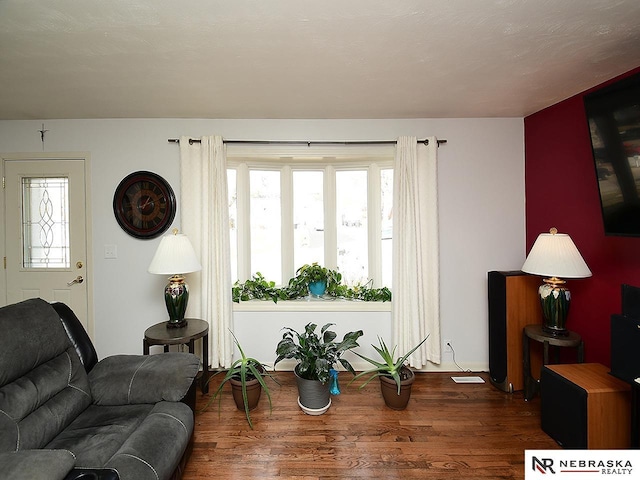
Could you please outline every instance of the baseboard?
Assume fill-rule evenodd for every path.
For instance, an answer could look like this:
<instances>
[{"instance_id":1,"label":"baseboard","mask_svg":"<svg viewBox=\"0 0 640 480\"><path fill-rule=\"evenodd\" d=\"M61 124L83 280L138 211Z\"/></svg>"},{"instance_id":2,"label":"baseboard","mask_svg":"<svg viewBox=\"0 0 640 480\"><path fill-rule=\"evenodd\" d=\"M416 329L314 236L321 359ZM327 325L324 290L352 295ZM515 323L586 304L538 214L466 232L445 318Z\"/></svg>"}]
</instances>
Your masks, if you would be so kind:
<instances>
[{"instance_id":1,"label":"baseboard","mask_svg":"<svg viewBox=\"0 0 640 480\"><path fill-rule=\"evenodd\" d=\"M476 363L470 364L466 363L459 366L452 362L444 362L439 365L429 363L426 367L413 369L418 372L430 372L453 373L473 373L488 372L489 368L488 363ZM276 365L276 371L292 371L297 363L295 360L283 360ZM353 360L349 360L355 370L359 372L371 369L372 365L365 361L361 360ZM273 370L273 363L266 362L265 364L269 370ZM338 370L344 370L341 366Z\"/></svg>"}]
</instances>

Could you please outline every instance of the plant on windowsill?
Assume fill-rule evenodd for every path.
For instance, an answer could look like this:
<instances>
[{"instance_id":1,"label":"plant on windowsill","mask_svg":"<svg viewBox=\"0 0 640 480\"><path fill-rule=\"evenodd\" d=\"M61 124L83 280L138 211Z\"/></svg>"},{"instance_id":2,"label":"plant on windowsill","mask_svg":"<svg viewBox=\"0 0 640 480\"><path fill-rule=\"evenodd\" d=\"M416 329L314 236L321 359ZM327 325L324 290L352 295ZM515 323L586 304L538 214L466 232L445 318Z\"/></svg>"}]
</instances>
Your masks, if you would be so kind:
<instances>
[{"instance_id":1,"label":"plant on windowsill","mask_svg":"<svg viewBox=\"0 0 640 480\"><path fill-rule=\"evenodd\" d=\"M319 265L316 261L310 265L306 264L298 269L294 278L290 280L289 287L293 287L297 291L301 291L308 290L309 294L319 297L326 293L335 291L335 288L341 283L342 275L338 272Z\"/></svg>"},{"instance_id":2,"label":"plant on windowsill","mask_svg":"<svg viewBox=\"0 0 640 480\"><path fill-rule=\"evenodd\" d=\"M405 409L409 401L411 394L411 387L415 379L415 374L411 368L405 364L408 357L414 352L428 339L429 334L422 341L403 356L393 360L397 346L394 346L392 351L390 351L383 339L378 336L379 346L372 345L379 355L382 361L373 360L354 351L354 353L364 360L372 364L374 368L357 374L349 383L349 385L359 378L370 376L359 388L361 389L378 376L380 380L381 391L386 405L391 408L397 410L401 410Z\"/></svg>"},{"instance_id":3,"label":"plant on windowsill","mask_svg":"<svg viewBox=\"0 0 640 480\"><path fill-rule=\"evenodd\" d=\"M275 282L266 280L259 271L250 279L242 283L236 282L232 288L232 300L237 303L254 299L261 300L272 300L275 304L280 300L294 300L298 298L303 298L309 295L309 284L314 281L325 279L327 284L325 294L332 297L363 301L391 301L392 296L391 292L387 287L373 288L371 280L364 284L351 287L341 283L342 275L338 272L314 263L310 265L305 264L296 271L296 276L290 279L287 285L283 287L276 287Z\"/></svg>"},{"instance_id":4,"label":"plant on windowsill","mask_svg":"<svg viewBox=\"0 0 640 480\"><path fill-rule=\"evenodd\" d=\"M269 401L270 413L272 410L272 403L269 389L263 377L270 377L275 383L279 384L275 378L267 372L265 366L256 359L246 356L233 332L231 332L235 343L240 353L241 357L234 362L229 369L217 372L208 379L207 383L216 375L225 371L225 376L215 392L201 411L205 411L217 396L218 400L218 409L220 415L221 395L224 386L228 381L232 388L232 393L236 406L240 410L244 410L250 428L253 429L253 424L249 412L257 407L263 389Z\"/></svg>"},{"instance_id":5,"label":"plant on windowsill","mask_svg":"<svg viewBox=\"0 0 640 480\"><path fill-rule=\"evenodd\" d=\"M299 333L292 328L286 327L282 339L278 344L276 350L277 357L274 363L274 369L276 364L285 359L294 359L298 361L294 369L299 393L298 401L304 412L316 414L323 413L330 407L329 385L330 377L330 371L338 362L348 371L355 375L355 371L349 362L341 357L343 353L359 346L356 340L364 334L362 330L346 333L340 342L336 341L337 334L328 328L335 324L327 323L322 327L319 336L315 331L318 325L310 323L305 326L304 333Z\"/></svg>"}]
</instances>

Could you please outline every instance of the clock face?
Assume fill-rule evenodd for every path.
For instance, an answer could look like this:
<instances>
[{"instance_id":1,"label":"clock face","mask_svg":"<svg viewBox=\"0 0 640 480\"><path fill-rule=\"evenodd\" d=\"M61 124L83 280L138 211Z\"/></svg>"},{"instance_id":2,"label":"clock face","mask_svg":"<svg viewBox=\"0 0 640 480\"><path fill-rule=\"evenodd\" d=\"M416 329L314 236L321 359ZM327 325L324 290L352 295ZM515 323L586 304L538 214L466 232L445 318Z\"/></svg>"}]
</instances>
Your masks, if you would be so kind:
<instances>
[{"instance_id":1,"label":"clock face","mask_svg":"<svg viewBox=\"0 0 640 480\"><path fill-rule=\"evenodd\" d=\"M129 175L122 180L116 189L113 201L113 207L116 220L125 231L134 237L147 239L157 237L167 230L175 218L176 208L176 201L174 193L170 185L161 177L154 173L146 171L138 171Z\"/></svg>"}]
</instances>

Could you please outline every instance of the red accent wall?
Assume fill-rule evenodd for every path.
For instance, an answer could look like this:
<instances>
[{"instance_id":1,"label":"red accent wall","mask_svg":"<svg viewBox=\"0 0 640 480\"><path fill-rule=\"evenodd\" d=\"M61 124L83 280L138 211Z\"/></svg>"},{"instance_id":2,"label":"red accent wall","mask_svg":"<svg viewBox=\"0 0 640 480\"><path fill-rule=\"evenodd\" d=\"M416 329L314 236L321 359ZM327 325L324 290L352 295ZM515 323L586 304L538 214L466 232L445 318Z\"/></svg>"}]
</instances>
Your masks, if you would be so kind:
<instances>
[{"instance_id":1,"label":"red accent wall","mask_svg":"<svg viewBox=\"0 0 640 480\"><path fill-rule=\"evenodd\" d=\"M584 94L629 75L640 71L639 67L619 77L524 118L526 217L526 249L528 253L539 233L546 232L555 225L560 233L569 233L593 274L591 278L570 280L566 283L572 294L571 308L567 322L568 328L581 334L585 343L585 361L610 365L610 314L621 312L620 289L622 283L640 286L640 237L623 237L605 236L600 207L598 188L583 100Z\"/></svg>"}]
</instances>

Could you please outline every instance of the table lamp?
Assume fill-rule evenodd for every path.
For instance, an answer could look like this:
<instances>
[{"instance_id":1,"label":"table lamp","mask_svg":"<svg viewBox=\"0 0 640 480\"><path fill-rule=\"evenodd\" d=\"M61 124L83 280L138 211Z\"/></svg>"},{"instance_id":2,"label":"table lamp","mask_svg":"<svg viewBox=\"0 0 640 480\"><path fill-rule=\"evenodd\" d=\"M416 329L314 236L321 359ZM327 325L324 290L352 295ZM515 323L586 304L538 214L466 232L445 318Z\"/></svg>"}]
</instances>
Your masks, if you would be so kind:
<instances>
[{"instance_id":1,"label":"table lamp","mask_svg":"<svg viewBox=\"0 0 640 480\"><path fill-rule=\"evenodd\" d=\"M543 284L538 288L544 321L543 330L554 335L567 335L566 323L571 297L570 292L561 278L585 278L593 275L568 234L558 233L557 228L551 228L549 233L543 233L538 236L521 269L523 272L550 278L543 279Z\"/></svg>"},{"instance_id":2,"label":"table lamp","mask_svg":"<svg viewBox=\"0 0 640 480\"><path fill-rule=\"evenodd\" d=\"M178 234L178 229L174 229L172 233L163 237L147 271L154 274L171 275L169 282L164 291L165 302L169 316L167 328L177 328L186 326L185 314L187 307L189 295L188 286L185 282L184 274L202 270L202 267L197 258L192 245L185 234Z\"/></svg>"}]
</instances>

